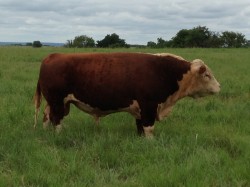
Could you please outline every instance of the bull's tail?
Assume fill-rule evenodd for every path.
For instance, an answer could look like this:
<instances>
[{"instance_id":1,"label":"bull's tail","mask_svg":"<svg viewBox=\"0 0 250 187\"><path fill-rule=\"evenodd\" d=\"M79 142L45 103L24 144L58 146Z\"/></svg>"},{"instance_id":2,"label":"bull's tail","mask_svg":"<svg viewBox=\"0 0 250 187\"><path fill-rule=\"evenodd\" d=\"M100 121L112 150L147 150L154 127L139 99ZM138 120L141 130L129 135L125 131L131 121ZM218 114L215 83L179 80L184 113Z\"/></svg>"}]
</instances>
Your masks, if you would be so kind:
<instances>
[{"instance_id":1,"label":"bull's tail","mask_svg":"<svg viewBox=\"0 0 250 187\"><path fill-rule=\"evenodd\" d=\"M39 81L38 80L36 91L34 96L35 112L34 128L36 128L38 116L39 111L42 99L42 97L40 85Z\"/></svg>"}]
</instances>

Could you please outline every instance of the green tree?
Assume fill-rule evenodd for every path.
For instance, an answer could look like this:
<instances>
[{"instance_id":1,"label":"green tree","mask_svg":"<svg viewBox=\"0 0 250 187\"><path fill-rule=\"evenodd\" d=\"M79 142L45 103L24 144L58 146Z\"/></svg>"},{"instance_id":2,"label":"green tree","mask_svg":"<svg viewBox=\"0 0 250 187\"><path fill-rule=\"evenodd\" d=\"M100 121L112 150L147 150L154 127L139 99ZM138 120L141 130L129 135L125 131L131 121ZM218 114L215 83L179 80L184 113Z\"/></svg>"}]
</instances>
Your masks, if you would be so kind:
<instances>
[{"instance_id":1,"label":"green tree","mask_svg":"<svg viewBox=\"0 0 250 187\"><path fill-rule=\"evenodd\" d=\"M228 47L230 48L234 47L236 48L248 46L247 45L248 42L243 34L230 31L224 31L226 32L222 32L221 39L223 42L223 47Z\"/></svg>"},{"instance_id":2,"label":"green tree","mask_svg":"<svg viewBox=\"0 0 250 187\"><path fill-rule=\"evenodd\" d=\"M207 48L214 47L212 48L227 47L233 47L237 48L242 47L248 47L250 46L250 42L246 39L244 35L240 33L226 31L221 33L211 31L205 26L197 26L199 27L195 27L192 29L183 29L178 32L177 33L170 41L166 41L161 38L157 38L157 43L148 42L148 47L160 47L158 48L165 47L178 47L182 48L187 47L198 47Z\"/></svg>"},{"instance_id":3,"label":"green tree","mask_svg":"<svg viewBox=\"0 0 250 187\"><path fill-rule=\"evenodd\" d=\"M120 47L129 47L128 44L127 45L124 39L120 39L119 35L118 35L115 33L114 33L110 35L106 35L104 39L99 41L97 41L97 47L113 47L111 48Z\"/></svg>"},{"instance_id":4,"label":"green tree","mask_svg":"<svg viewBox=\"0 0 250 187\"><path fill-rule=\"evenodd\" d=\"M208 47L210 46L209 42L212 35L212 31L211 33L208 28L204 26L197 26L199 27L195 27L192 29L186 30L188 29L183 29L178 32L175 37L172 38L173 42L173 47Z\"/></svg>"},{"instance_id":5,"label":"green tree","mask_svg":"<svg viewBox=\"0 0 250 187\"><path fill-rule=\"evenodd\" d=\"M33 46L33 43L29 42L25 44L27 45L25 46Z\"/></svg>"},{"instance_id":6,"label":"green tree","mask_svg":"<svg viewBox=\"0 0 250 187\"><path fill-rule=\"evenodd\" d=\"M64 47L73 48L74 47L73 44L73 40L67 40L66 44L64 44Z\"/></svg>"},{"instance_id":7,"label":"green tree","mask_svg":"<svg viewBox=\"0 0 250 187\"><path fill-rule=\"evenodd\" d=\"M168 46L168 42L161 38L157 38L157 47L159 48L163 48Z\"/></svg>"},{"instance_id":8,"label":"green tree","mask_svg":"<svg viewBox=\"0 0 250 187\"><path fill-rule=\"evenodd\" d=\"M34 48L38 48L42 47L42 43L39 41L33 41L32 45Z\"/></svg>"},{"instance_id":9,"label":"green tree","mask_svg":"<svg viewBox=\"0 0 250 187\"><path fill-rule=\"evenodd\" d=\"M208 28L200 26L196 27L190 30L190 35L188 39L188 45L191 47L208 47L209 45L209 39L211 35L211 33Z\"/></svg>"},{"instance_id":10,"label":"green tree","mask_svg":"<svg viewBox=\"0 0 250 187\"><path fill-rule=\"evenodd\" d=\"M217 48L219 48L223 46L223 41L221 39L221 35L219 33L215 32L211 32L211 34L208 40L208 47Z\"/></svg>"},{"instance_id":11,"label":"green tree","mask_svg":"<svg viewBox=\"0 0 250 187\"><path fill-rule=\"evenodd\" d=\"M157 44L155 42L151 41L150 40L147 44L147 47L154 48L158 47L157 46Z\"/></svg>"},{"instance_id":12,"label":"green tree","mask_svg":"<svg viewBox=\"0 0 250 187\"><path fill-rule=\"evenodd\" d=\"M181 30L177 33L175 37L172 38L172 47L178 47L182 48L187 47L187 40L189 40L190 31L186 29L183 29Z\"/></svg>"},{"instance_id":13,"label":"green tree","mask_svg":"<svg viewBox=\"0 0 250 187\"><path fill-rule=\"evenodd\" d=\"M188 38L189 34L190 35L188 30L187 29L183 29L181 30L177 33L175 37L172 38L173 47L186 47Z\"/></svg>"},{"instance_id":14,"label":"green tree","mask_svg":"<svg viewBox=\"0 0 250 187\"><path fill-rule=\"evenodd\" d=\"M93 38L92 40L92 38L85 35L80 35L82 36L76 36L74 40L67 40L67 44L66 42L65 47L75 47L80 48L95 47L95 42Z\"/></svg>"},{"instance_id":15,"label":"green tree","mask_svg":"<svg viewBox=\"0 0 250 187\"><path fill-rule=\"evenodd\" d=\"M170 46L172 45L171 41L167 41L161 38L157 38L157 43L151 41L147 43L147 47L156 48L172 47Z\"/></svg>"}]
</instances>

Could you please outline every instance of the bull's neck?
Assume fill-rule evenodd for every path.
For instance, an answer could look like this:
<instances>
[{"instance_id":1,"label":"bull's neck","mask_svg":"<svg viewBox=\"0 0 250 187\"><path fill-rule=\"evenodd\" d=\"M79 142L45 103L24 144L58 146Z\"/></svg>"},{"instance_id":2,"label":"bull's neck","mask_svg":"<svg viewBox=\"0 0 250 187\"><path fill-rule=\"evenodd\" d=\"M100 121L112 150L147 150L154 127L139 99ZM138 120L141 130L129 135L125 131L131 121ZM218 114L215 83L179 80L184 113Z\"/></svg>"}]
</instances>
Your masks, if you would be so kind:
<instances>
[{"instance_id":1,"label":"bull's neck","mask_svg":"<svg viewBox=\"0 0 250 187\"><path fill-rule=\"evenodd\" d=\"M183 77L181 81L178 81L179 89L167 98L165 102L161 103L158 105L157 114L157 120L161 120L165 117L170 113L172 108L177 101L189 95L190 94L190 90L189 81L191 81L191 73L189 70L187 73L183 75Z\"/></svg>"}]
</instances>

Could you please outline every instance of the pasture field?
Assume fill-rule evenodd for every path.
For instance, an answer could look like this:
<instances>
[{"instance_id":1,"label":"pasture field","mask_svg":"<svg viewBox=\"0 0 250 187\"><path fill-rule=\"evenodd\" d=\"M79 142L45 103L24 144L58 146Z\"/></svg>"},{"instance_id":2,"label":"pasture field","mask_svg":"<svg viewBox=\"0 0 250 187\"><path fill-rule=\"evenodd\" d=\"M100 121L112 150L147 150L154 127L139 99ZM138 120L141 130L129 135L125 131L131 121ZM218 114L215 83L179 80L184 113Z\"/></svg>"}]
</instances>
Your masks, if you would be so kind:
<instances>
[{"instance_id":1,"label":"pasture field","mask_svg":"<svg viewBox=\"0 0 250 187\"><path fill-rule=\"evenodd\" d=\"M179 186L199 187L203 186L250 187L250 49L99 49L73 49L46 47L38 49L26 47L0 47L0 186L66 186L126 187ZM128 114L124 113L113 114L101 119L100 126L95 126L94 121L91 117L72 106L70 114L63 120L64 128L60 134L55 134L52 128L43 131L42 124L42 110L40 111L38 127L33 130L34 116L34 107L32 100L36 85L41 61L48 54L56 52L112 52L114 51L143 52L170 52L181 56L189 60L200 58L211 68L222 88L220 94L196 100L186 98L178 102L169 117L162 121L156 123L155 138L151 141L137 135L134 119Z\"/></svg>"}]
</instances>

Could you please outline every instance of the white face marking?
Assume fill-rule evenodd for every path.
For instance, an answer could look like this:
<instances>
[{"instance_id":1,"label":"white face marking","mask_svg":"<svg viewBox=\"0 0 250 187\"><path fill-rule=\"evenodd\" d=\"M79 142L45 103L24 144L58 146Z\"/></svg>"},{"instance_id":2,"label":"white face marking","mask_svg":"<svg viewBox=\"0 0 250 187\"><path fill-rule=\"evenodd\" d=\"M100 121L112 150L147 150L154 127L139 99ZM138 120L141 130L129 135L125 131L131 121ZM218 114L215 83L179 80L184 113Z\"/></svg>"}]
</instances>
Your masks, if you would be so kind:
<instances>
[{"instance_id":1,"label":"white face marking","mask_svg":"<svg viewBox=\"0 0 250 187\"><path fill-rule=\"evenodd\" d=\"M151 139L153 138L154 125L152 126L145 127L143 126L145 137Z\"/></svg>"},{"instance_id":2,"label":"white face marking","mask_svg":"<svg viewBox=\"0 0 250 187\"><path fill-rule=\"evenodd\" d=\"M220 85L218 81L216 80L211 71L204 63L202 60L198 59L197 59L193 61L191 67L191 71L193 75L191 78L190 82L189 91L189 96L196 98L214 94L218 93L220 90Z\"/></svg>"}]
</instances>

